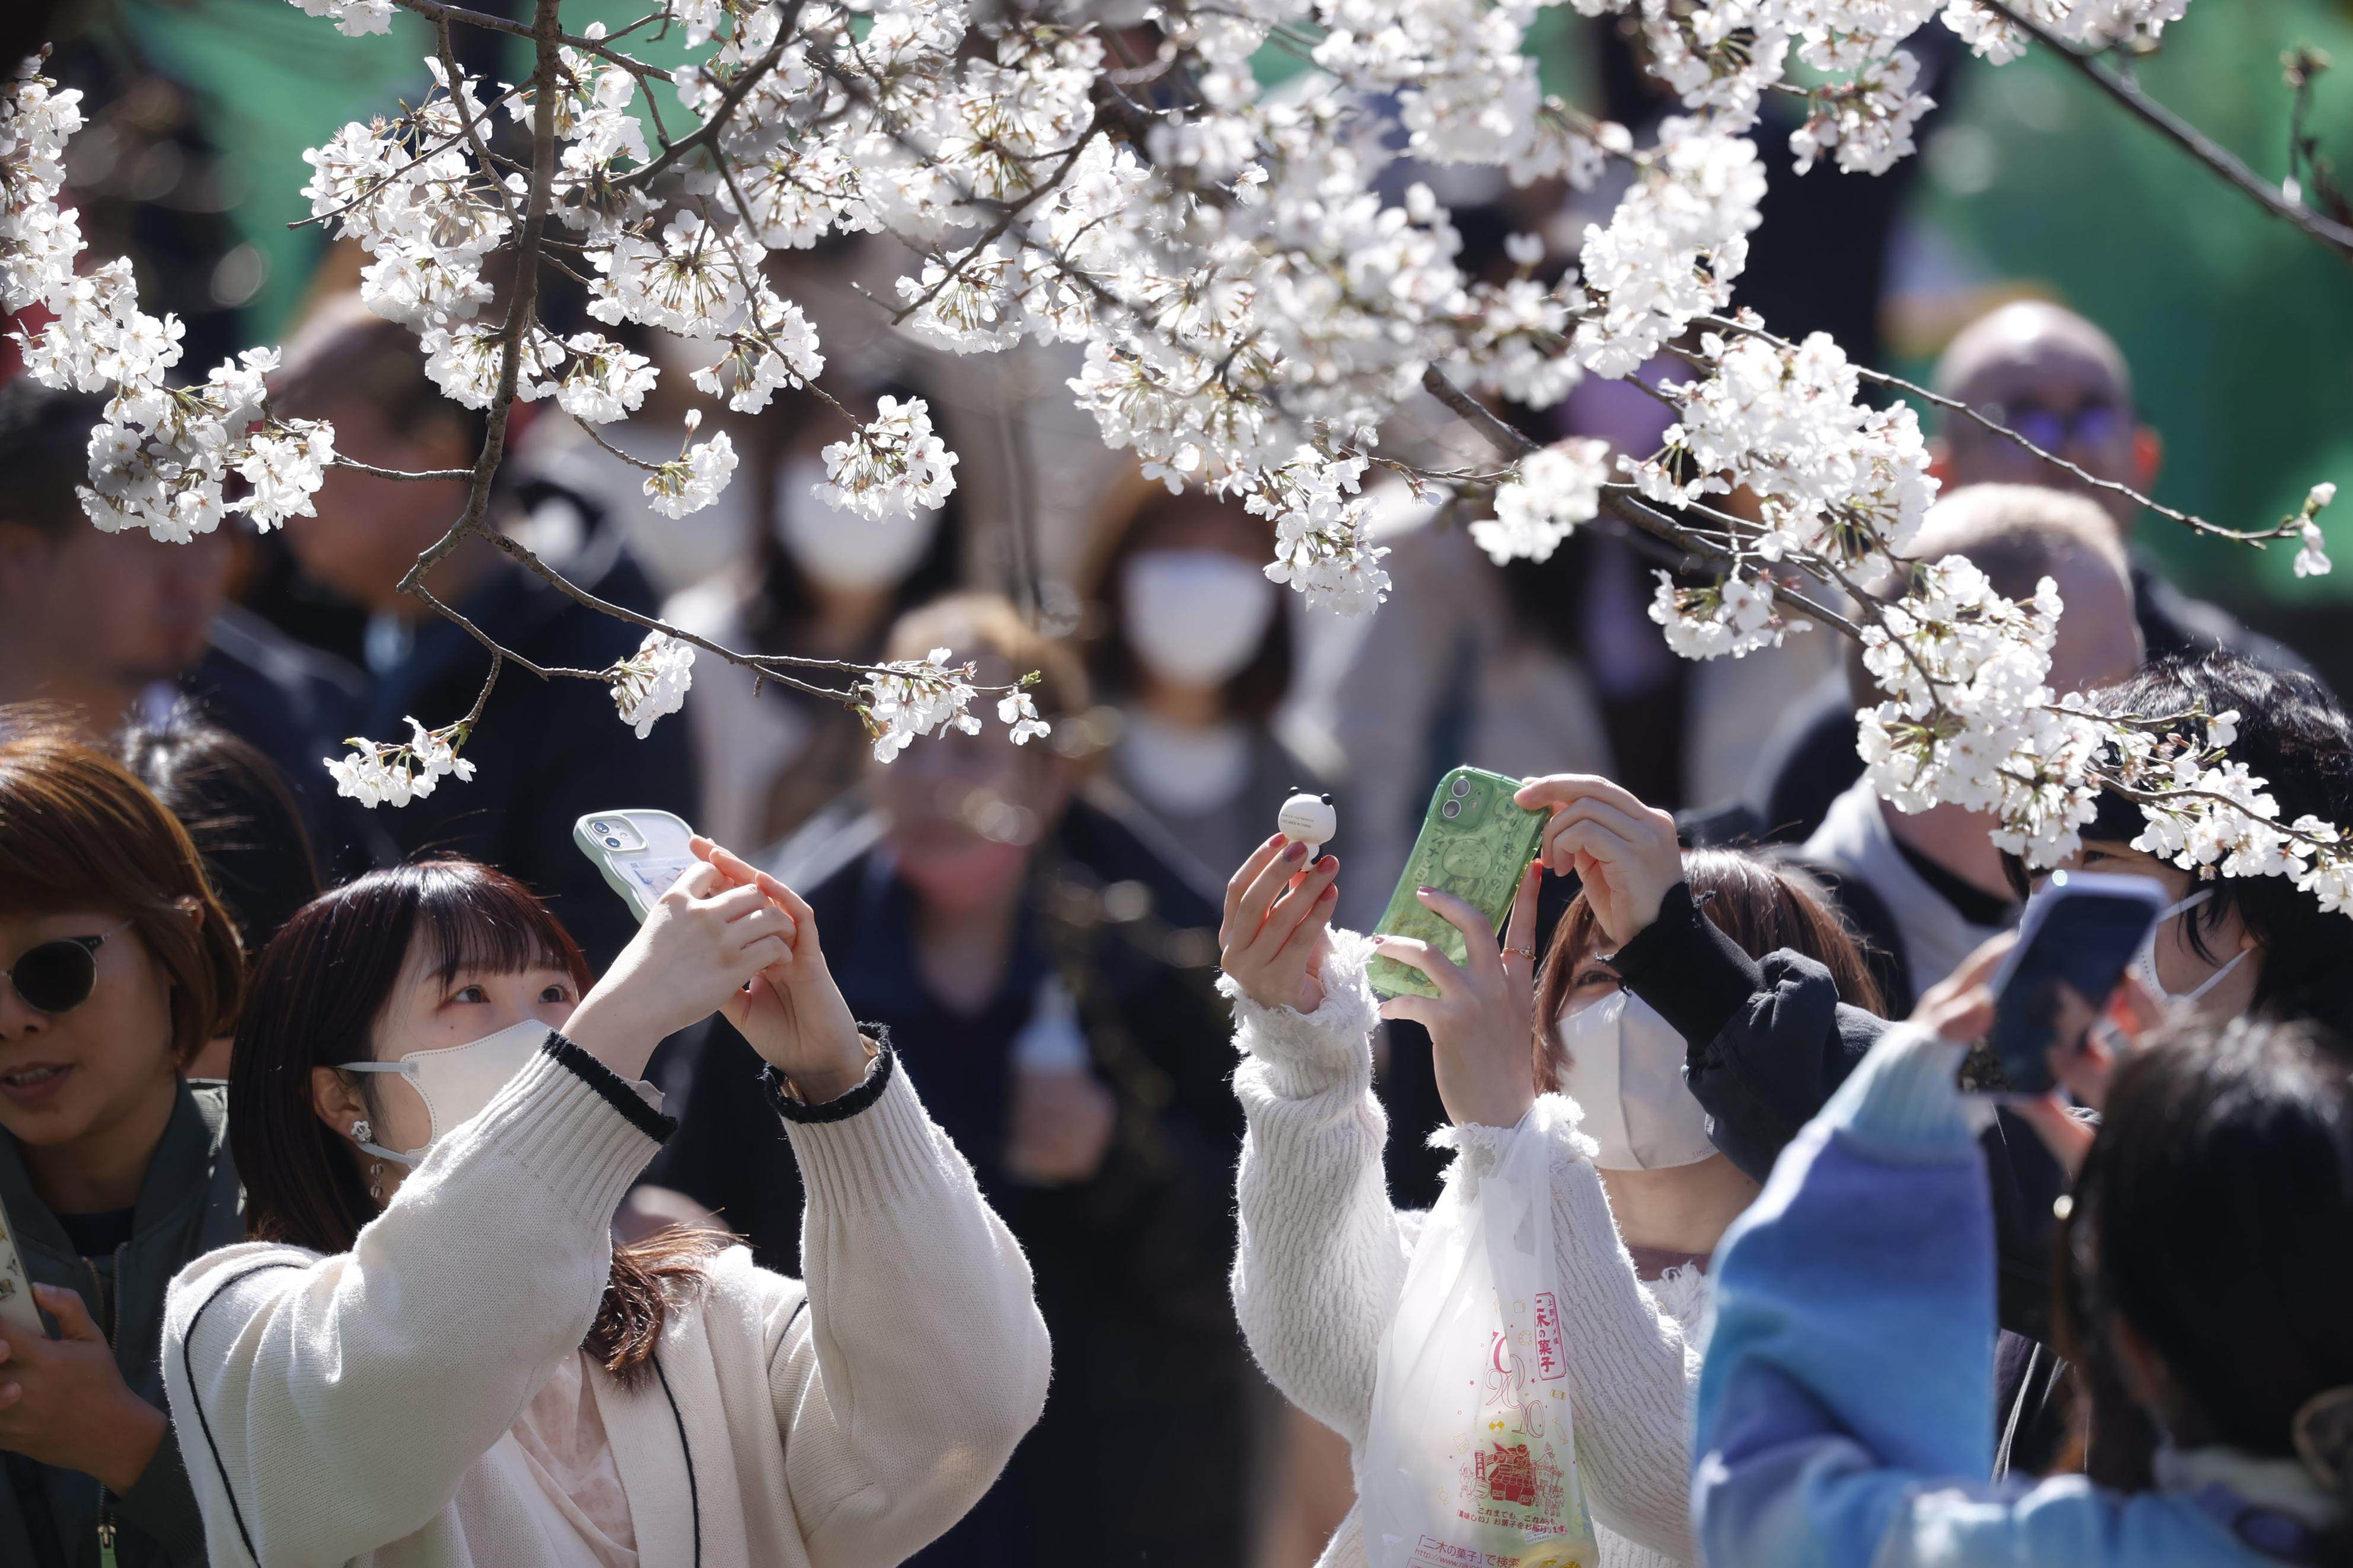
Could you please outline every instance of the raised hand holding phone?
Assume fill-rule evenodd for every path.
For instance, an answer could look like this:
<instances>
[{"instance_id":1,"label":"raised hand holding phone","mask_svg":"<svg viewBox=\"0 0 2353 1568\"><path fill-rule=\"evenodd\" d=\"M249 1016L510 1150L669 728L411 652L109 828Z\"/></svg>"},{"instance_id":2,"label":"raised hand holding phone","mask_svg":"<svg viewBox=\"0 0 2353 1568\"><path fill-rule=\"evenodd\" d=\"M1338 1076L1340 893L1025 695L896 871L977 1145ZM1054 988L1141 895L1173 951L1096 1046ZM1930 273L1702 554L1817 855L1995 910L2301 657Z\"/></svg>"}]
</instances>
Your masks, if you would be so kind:
<instances>
[{"instance_id":1,"label":"raised hand holding phone","mask_svg":"<svg viewBox=\"0 0 2353 1568\"><path fill-rule=\"evenodd\" d=\"M1463 933L1421 894L1431 887L1455 897L1485 917L1489 935L1504 921L1525 868L1535 853L1546 824L1542 813L1514 801L1518 782L1468 766L1453 769L1440 779L1399 881L1373 934L1406 938L1426 943L1457 965L1466 959ZM1378 995L1439 995L1434 981L1421 970L1384 954L1375 957L1366 971L1369 984Z\"/></svg>"},{"instance_id":2,"label":"raised hand holding phone","mask_svg":"<svg viewBox=\"0 0 2353 1568\"><path fill-rule=\"evenodd\" d=\"M709 864L698 861L655 901L645 923L567 1020L565 1034L625 1079L638 1079L659 1041L721 1009L753 977L793 954L794 919L758 888L738 884Z\"/></svg>"},{"instance_id":3,"label":"raised hand holding phone","mask_svg":"<svg viewBox=\"0 0 2353 1568\"><path fill-rule=\"evenodd\" d=\"M1427 976L1439 994L1399 994L1381 1004L1380 1016L1421 1024L1431 1036L1436 1082L1450 1117L1458 1125L1516 1126L1535 1100L1533 1025L1535 915L1542 866L1532 859L1522 871L1501 945L1484 911L1440 889L1417 889L1422 903L1460 931L1466 957L1459 966L1428 943L1402 936L1375 939L1382 954Z\"/></svg>"},{"instance_id":4,"label":"raised hand holding phone","mask_svg":"<svg viewBox=\"0 0 2353 1568\"><path fill-rule=\"evenodd\" d=\"M789 886L699 834L691 839L691 853L735 891L754 891L786 917L784 954L757 973L720 1009L763 1058L787 1079L805 1101L819 1104L849 1091L863 1080L872 1054L826 963L814 911Z\"/></svg>"},{"instance_id":5,"label":"raised hand holding phone","mask_svg":"<svg viewBox=\"0 0 2353 1568\"><path fill-rule=\"evenodd\" d=\"M1620 947L1655 921L1665 893L1683 879L1681 847L1672 814L1650 806L1613 781L1596 775L1563 773L1527 780L1513 797L1521 807L1549 812L1541 837L1543 864L1554 876L1577 875L1597 921L1611 942Z\"/></svg>"}]
</instances>

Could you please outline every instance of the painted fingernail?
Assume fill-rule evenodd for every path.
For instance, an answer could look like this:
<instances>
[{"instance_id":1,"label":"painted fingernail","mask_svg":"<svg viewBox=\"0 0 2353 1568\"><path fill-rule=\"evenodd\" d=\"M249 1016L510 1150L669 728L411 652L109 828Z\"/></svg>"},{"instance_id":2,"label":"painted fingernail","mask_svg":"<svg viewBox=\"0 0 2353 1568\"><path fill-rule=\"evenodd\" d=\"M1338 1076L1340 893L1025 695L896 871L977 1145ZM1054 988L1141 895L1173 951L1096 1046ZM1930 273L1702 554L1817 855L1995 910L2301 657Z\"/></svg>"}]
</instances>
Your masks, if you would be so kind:
<instances>
[{"instance_id":1,"label":"painted fingernail","mask_svg":"<svg viewBox=\"0 0 2353 1568\"><path fill-rule=\"evenodd\" d=\"M1317 863L1317 870L1328 871L1337 868L1338 863L1336 857L1328 855L1324 857Z\"/></svg>"},{"instance_id":2,"label":"painted fingernail","mask_svg":"<svg viewBox=\"0 0 2353 1568\"><path fill-rule=\"evenodd\" d=\"M1283 852L1283 858L1295 861L1303 858L1306 851L1306 846L1300 842L1293 842Z\"/></svg>"},{"instance_id":3,"label":"painted fingernail","mask_svg":"<svg viewBox=\"0 0 2353 1568\"><path fill-rule=\"evenodd\" d=\"M1438 889L1431 886L1424 885L1417 889L1418 894L1426 896L1436 893Z\"/></svg>"}]
</instances>

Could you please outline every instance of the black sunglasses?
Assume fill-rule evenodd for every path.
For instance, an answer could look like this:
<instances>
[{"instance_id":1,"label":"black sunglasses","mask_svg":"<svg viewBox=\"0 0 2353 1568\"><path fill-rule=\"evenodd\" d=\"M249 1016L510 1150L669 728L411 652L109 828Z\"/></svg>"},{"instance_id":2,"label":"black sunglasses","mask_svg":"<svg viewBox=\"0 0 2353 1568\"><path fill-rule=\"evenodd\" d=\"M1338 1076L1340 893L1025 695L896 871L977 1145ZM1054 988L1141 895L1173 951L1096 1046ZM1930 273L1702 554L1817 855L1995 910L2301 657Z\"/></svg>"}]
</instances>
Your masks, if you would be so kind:
<instances>
[{"instance_id":1,"label":"black sunglasses","mask_svg":"<svg viewBox=\"0 0 2353 1568\"><path fill-rule=\"evenodd\" d=\"M108 939L133 923L126 921L100 934L51 940L26 949L5 973L20 999L35 1010L50 1015L65 1013L89 1000L96 982L96 952Z\"/></svg>"}]
</instances>

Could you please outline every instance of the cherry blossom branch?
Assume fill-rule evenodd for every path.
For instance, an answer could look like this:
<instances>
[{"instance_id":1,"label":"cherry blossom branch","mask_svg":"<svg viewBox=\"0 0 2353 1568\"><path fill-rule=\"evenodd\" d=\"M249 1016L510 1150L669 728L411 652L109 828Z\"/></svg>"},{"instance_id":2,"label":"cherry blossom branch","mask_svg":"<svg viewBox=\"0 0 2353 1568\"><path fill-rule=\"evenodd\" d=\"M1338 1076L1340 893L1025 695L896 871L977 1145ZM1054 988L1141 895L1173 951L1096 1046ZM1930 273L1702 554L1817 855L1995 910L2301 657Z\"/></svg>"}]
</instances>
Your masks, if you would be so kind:
<instances>
[{"instance_id":1,"label":"cherry blossom branch","mask_svg":"<svg viewBox=\"0 0 2353 1568\"><path fill-rule=\"evenodd\" d=\"M2093 475L2074 462L2044 448L2021 433L1961 400L1938 394L1905 378L1857 363L1852 367L1859 379L1905 394L1947 412L1962 415L1989 432L2014 444L2039 459L2063 470L2084 485L2120 496L2198 532L2261 548L2266 541L2296 536L2301 523L2294 518L2270 528L2240 530L2218 524L2163 504L2126 484ZM1694 319L1703 325L1754 337L1782 350L1795 352L1799 346L1750 321L1710 314ZM1705 362L1694 356L1686 362L1705 369Z\"/></svg>"},{"instance_id":2,"label":"cherry blossom branch","mask_svg":"<svg viewBox=\"0 0 2353 1568\"><path fill-rule=\"evenodd\" d=\"M2255 174L2242 160L2145 92L2129 76L2105 64L2105 50L2083 48L2022 13L2010 0L1975 0L1976 4L2051 49L2134 116L2179 146L2274 216L2290 223L2353 261L2353 229L2284 196L2276 186Z\"/></svg>"},{"instance_id":3,"label":"cherry blossom branch","mask_svg":"<svg viewBox=\"0 0 2353 1568\"><path fill-rule=\"evenodd\" d=\"M380 468L350 458L339 452L334 456L331 466L346 468L381 479L407 481L447 481L470 479L477 471L471 468L427 470L406 470Z\"/></svg>"}]
</instances>

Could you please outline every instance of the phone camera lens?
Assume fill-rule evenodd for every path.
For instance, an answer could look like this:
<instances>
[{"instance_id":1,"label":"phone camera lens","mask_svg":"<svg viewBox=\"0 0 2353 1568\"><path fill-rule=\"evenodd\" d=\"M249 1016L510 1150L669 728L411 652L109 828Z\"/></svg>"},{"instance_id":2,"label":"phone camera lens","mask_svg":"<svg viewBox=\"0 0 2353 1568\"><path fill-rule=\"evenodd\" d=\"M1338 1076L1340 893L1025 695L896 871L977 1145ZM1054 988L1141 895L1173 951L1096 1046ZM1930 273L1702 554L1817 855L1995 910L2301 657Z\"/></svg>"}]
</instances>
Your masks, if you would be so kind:
<instances>
[{"instance_id":1,"label":"phone camera lens","mask_svg":"<svg viewBox=\"0 0 2353 1568\"><path fill-rule=\"evenodd\" d=\"M1461 807L1459 800L1447 800L1441 807L1441 816L1449 819L1456 818L1461 815Z\"/></svg>"},{"instance_id":2,"label":"phone camera lens","mask_svg":"<svg viewBox=\"0 0 2353 1568\"><path fill-rule=\"evenodd\" d=\"M1471 792L1472 781L1467 777L1458 776L1451 782L1451 792L1456 797L1465 796Z\"/></svg>"},{"instance_id":3,"label":"phone camera lens","mask_svg":"<svg viewBox=\"0 0 2353 1568\"><path fill-rule=\"evenodd\" d=\"M600 821L592 823L592 831L599 835L604 835L610 832L610 825Z\"/></svg>"},{"instance_id":4,"label":"phone camera lens","mask_svg":"<svg viewBox=\"0 0 2353 1568\"><path fill-rule=\"evenodd\" d=\"M622 842L617 837L608 837L604 840L608 847L616 849L622 847Z\"/></svg>"}]
</instances>

